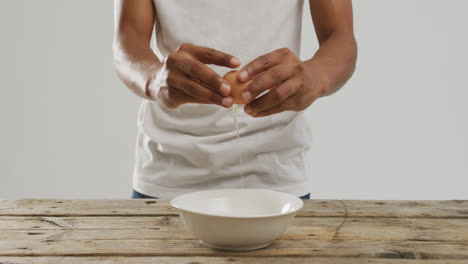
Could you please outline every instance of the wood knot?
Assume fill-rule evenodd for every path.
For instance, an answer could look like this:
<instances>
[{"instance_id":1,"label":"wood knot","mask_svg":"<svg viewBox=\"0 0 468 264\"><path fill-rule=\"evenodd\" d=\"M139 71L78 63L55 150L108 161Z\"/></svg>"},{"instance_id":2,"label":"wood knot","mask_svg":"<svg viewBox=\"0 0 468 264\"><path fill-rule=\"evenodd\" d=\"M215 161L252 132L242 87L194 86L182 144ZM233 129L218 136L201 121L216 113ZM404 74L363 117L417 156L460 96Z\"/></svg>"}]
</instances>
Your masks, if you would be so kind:
<instances>
[{"instance_id":1,"label":"wood knot","mask_svg":"<svg viewBox=\"0 0 468 264\"><path fill-rule=\"evenodd\" d=\"M170 221L170 218L168 216L164 216L160 221L160 224L163 225L169 225Z\"/></svg>"},{"instance_id":2,"label":"wood knot","mask_svg":"<svg viewBox=\"0 0 468 264\"><path fill-rule=\"evenodd\" d=\"M27 234L30 235L40 235L45 233L38 232L34 232L28 231Z\"/></svg>"},{"instance_id":3,"label":"wood knot","mask_svg":"<svg viewBox=\"0 0 468 264\"><path fill-rule=\"evenodd\" d=\"M417 257L415 253L406 251L392 250L388 250L385 252L383 252L376 255L377 258L390 258L409 259L416 259Z\"/></svg>"}]
</instances>

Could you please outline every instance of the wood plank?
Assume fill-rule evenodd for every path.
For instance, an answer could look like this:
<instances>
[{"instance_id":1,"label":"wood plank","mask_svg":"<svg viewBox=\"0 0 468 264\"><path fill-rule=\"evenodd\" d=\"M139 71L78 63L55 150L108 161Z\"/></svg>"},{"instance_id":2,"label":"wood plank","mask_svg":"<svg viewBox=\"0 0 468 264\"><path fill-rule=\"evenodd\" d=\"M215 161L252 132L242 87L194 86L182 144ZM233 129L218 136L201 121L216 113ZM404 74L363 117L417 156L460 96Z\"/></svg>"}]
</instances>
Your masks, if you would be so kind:
<instances>
[{"instance_id":1,"label":"wood plank","mask_svg":"<svg viewBox=\"0 0 468 264\"><path fill-rule=\"evenodd\" d=\"M349 258L340 258L288 257L267 257L263 258L243 257L0 257L0 264L49 264L85 263L108 264L120 263L137 264L152 264L156 263L171 264L261 264L307 264L311 263L322 264L361 264L365 263L370 264L466 264L466 260L425 260L389 259Z\"/></svg>"},{"instance_id":2,"label":"wood plank","mask_svg":"<svg viewBox=\"0 0 468 264\"><path fill-rule=\"evenodd\" d=\"M403 240L422 241L463 241L468 242L468 221L464 219L434 219L412 218L359 218L348 217L343 224L344 219L332 217L320 217L314 218L310 217L297 217L280 239L293 240L329 240L333 239L352 240L374 240L399 241ZM67 235L68 239L113 239L117 238L126 239L152 239L156 238L165 239L185 239L193 237L185 229L182 220L178 217L166 217L0 217L0 230L4 230L0 235L0 239L6 235L6 231L18 230L24 232L9 233L7 239L28 240L32 236L43 238L56 234L46 231L53 230L63 230L72 229L73 233Z\"/></svg>"},{"instance_id":3,"label":"wood plank","mask_svg":"<svg viewBox=\"0 0 468 264\"><path fill-rule=\"evenodd\" d=\"M459 218L468 219L468 200L416 201L377 201L355 200L347 200L343 201L346 207L348 215L354 217L392 217L399 218L403 217L422 218Z\"/></svg>"},{"instance_id":4,"label":"wood plank","mask_svg":"<svg viewBox=\"0 0 468 264\"><path fill-rule=\"evenodd\" d=\"M157 229L173 231L176 228L183 228L183 223L179 216L147 216L125 217L117 216L107 217L103 216L67 217L57 217L49 216L43 217L39 216L13 217L4 217L0 216L0 230L4 229L5 230L37 230L60 229L97 229L101 230L106 229Z\"/></svg>"},{"instance_id":5,"label":"wood plank","mask_svg":"<svg viewBox=\"0 0 468 264\"><path fill-rule=\"evenodd\" d=\"M0 216L25 216L29 215L40 216L145 216L178 215L178 211L170 205L170 201L161 199L144 199L122 200L45 200L23 199L21 200L0 200ZM330 216L343 217L345 214L345 210L341 201L315 200L307 200L303 209L296 215L301 216Z\"/></svg>"},{"instance_id":6,"label":"wood plank","mask_svg":"<svg viewBox=\"0 0 468 264\"><path fill-rule=\"evenodd\" d=\"M468 221L465 219L434 219L412 218L374 218L350 217L336 222L336 218L315 218L301 217L294 219L293 223L281 237L281 239L298 240L316 239L333 240L373 240L396 241L439 241L468 242Z\"/></svg>"},{"instance_id":7,"label":"wood plank","mask_svg":"<svg viewBox=\"0 0 468 264\"><path fill-rule=\"evenodd\" d=\"M350 200L341 201L335 200L306 200L304 208L296 215L299 217L342 217L346 215L353 217L378 217L401 218L409 217L414 218L455 218L468 219L468 201L455 200L447 201L372 201ZM0 201L0 216L26 216L30 215L41 216L149 216L178 215L177 210L171 207L168 200L141 199L133 200L39 200L25 199L23 200L6 200Z\"/></svg>"},{"instance_id":8,"label":"wood plank","mask_svg":"<svg viewBox=\"0 0 468 264\"><path fill-rule=\"evenodd\" d=\"M403 241L353 240L306 240L302 241L286 240L275 240L271 246L261 250L246 252L237 252L221 251L208 248L201 244L195 239L176 240L144 239L126 239L70 240L66 239L66 235L62 235L63 239L48 241L41 241L33 239L25 241L0 241L0 256L216 256L220 257L235 256L266 257L312 257L365 258L392 258L415 259L463 259L468 262L468 242L437 242Z\"/></svg>"},{"instance_id":9,"label":"wood plank","mask_svg":"<svg viewBox=\"0 0 468 264\"><path fill-rule=\"evenodd\" d=\"M50 216L102 216L113 215L120 216L143 215L178 215L177 209L171 207L168 200L143 199L125 200L47 200L25 199L19 200L6 200L0 201L0 215L27 215Z\"/></svg>"}]
</instances>

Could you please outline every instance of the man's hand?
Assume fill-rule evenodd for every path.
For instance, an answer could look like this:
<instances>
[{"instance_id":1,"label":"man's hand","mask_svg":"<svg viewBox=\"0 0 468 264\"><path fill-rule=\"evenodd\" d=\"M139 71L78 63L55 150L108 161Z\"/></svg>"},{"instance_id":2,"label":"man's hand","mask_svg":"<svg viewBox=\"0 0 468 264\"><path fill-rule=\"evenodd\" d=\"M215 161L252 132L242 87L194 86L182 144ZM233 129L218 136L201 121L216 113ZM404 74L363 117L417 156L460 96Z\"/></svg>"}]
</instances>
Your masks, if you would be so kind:
<instances>
[{"instance_id":1,"label":"man's hand","mask_svg":"<svg viewBox=\"0 0 468 264\"><path fill-rule=\"evenodd\" d=\"M185 103L196 103L215 104L227 107L231 107L233 99L229 97L230 91L229 84L204 64L213 64L233 68L240 67L240 61L232 56L213 49L187 44L183 44L162 63L150 46L154 25L157 15L153 0L115 0L115 34L113 44L114 65L119 77L129 89L142 98L150 100L158 100L168 108L175 108Z\"/></svg>"},{"instance_id":2,"label":"man's hand","mask_svg":"<svg viewBox=\"0 0 468 264\"><path fill-rule=\"evenodd\" d=\"M309 71L304 70L305 66L295 54L286 48L281 48L270 53L263 55L244 66L239 75L239 79L244 82L253 78L252 82L241 95L248 103L244 108L245 112L254 117L262 117L289 110L294 111L300 111L306 109L316 99L326 92L327 88L327 84L324 78L320 78L319 72ZM256 97L265 91L269 92L257 98Z\"/></svg>"},{"instance_id":3,"label":"man's hand","mask_svg":"<svg viewBox=\"0 0 468 264\"><path fill-rule=\"evenodd\" d=\"M244 108L247 113L255 117L265 116L288 110L297 111L304 110L318 98L332 94L340 89L352 75L355 69L357 54L357 46L353 30L352 1L348 0L333 1L329 0L309 0L311 13L318 41L320 46L314 57L302 63L289 49L283 48L259 57L244 67L239 76L240 81L254 80L246 89L244 97L249 102ZM268 90L269 92L256 99L259 94Z\"/></svg>"},{"instance_id":4,"label":"man's hand","mask_svg":"<svg viewBox=\"0 0 468 264\"><path fill-rule=\"evenodd\" d=\"M187 103L192 103L215 104L225 107L230 107L234 100L229 96L231 91L230 85L220 76L204 64L212 64L232 68L236 68L240 65L240 61L236 58L228 54L209 48L184 43L179 47L177 51L169 55L166 60L163 68L159 70L159 76L164 76L165 80L165 84L155 88L159 91L157 97L161 103L170 108L176 108L181 105ZM160 80L154 85L159 85Z\"/></svg>"}]
</instances>

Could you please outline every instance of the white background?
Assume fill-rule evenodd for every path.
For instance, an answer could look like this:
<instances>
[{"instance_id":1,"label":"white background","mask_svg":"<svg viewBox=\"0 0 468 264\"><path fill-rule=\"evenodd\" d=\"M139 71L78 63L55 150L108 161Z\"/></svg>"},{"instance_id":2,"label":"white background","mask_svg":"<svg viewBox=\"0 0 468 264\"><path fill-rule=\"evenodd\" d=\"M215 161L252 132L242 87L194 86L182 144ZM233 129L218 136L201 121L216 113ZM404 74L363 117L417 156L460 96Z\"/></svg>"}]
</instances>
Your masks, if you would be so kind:
<instances>
[{"instance_id":1,"label":"white background","mask_svg":"<svg viewBox=\"0 0 468 264\"><path fill-rule=\"evenodd\" d=\"M314 129L313 161L315 185L311 191L314 198L377 199L468 199L468 87L466 83L468 55L468 0L441 0L386 1L360 0L354 2L355 30L359 47L359 56L357 70L352 80L338 94L318 100L307 111ZM121 84L112 68L113 1L3 0L0 4L0 199L33 198L129 198L131 191L131 179L136 131L136 116L140 100ZM304 13L302 59L311 58L317 47L307 4Z\"/></svg>"}]
</instances>

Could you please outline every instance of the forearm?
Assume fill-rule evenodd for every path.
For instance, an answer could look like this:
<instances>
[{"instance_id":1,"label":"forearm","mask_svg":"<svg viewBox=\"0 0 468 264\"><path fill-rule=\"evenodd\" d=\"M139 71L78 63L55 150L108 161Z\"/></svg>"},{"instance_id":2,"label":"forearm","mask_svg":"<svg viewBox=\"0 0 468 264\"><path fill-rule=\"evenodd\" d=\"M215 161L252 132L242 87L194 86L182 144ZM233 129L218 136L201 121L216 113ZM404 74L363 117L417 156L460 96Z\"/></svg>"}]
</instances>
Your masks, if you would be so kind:
<instances>
[{"instance_id":1,"label":"forearm","mask_svg":"<svg viewBox=\"0 0 468 264\"><path fill-rule=\"evenodd\" d=\"M318 76L323 84L322 96L327 96L332 94L339 90L350 78L354 72L357 58L357 45L355 39L351 34L340 33L333 33L322 43L313 58L304 62L305 75L309 72L319 72L319 76Z\"/></svg>"},{"instance_id":2,"label":"forearm","mask_svg":"<svg viewBox=\"0 0 468 264\"><path fill-rule=\"evenodd\" d=\"M162 62L157 57L151 48L149 42L142 37L136 32L130 29L123 32L117 32L114 40L113 47L114 66L120 79L124 82L127 87L136 94L144 99L155 100L156 96L155 89L151 89L152 80L156 77L157 73L162 67Z\"/></svg>"}]
</instances>

